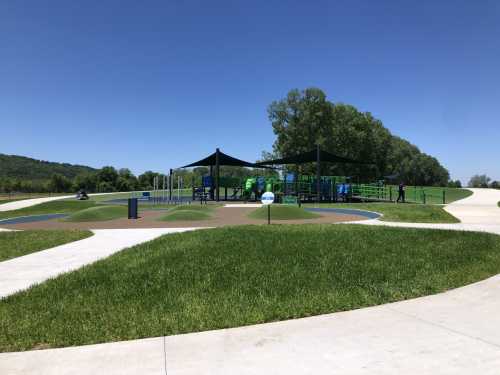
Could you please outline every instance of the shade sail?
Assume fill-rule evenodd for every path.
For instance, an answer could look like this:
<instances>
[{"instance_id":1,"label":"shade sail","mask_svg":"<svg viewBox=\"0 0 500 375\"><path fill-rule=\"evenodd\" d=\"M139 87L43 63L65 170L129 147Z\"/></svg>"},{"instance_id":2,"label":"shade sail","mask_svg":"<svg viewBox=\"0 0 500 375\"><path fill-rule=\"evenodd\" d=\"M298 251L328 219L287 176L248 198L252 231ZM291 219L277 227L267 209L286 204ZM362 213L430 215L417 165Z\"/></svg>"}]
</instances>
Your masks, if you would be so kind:
<instances>
[{"instance_id":1,"label":"shade sail","mask_svg":"<svg viewBox=\"0 0 500 375\"><path fill-rule=\"evenodd\" d=\"M241 160L228 155L220 151L219 152L219 165L230 166L238 166L258 168L262 168L262 166L252 163ZM186 168L200 166L216 166L216 156L217 152L213 153L205 158L182 167L180 168Z\"/></svg>"},{"instance_id":2,"label":"shade sail","mask_svg":"<svg viewBox=\"0 0 500 375\"><path fill-rule=\"evenodd\" d=\"M277 165L296 164L300 164L317 162L317 150L313 150L311 151L284 158L260 162L255 164L260 166L267 165ZM342 163L361 164L374 164L370 162L360 161L343 157L338 156L322 150L320 150L320 162Z\"/></svg>"}]
</instances>

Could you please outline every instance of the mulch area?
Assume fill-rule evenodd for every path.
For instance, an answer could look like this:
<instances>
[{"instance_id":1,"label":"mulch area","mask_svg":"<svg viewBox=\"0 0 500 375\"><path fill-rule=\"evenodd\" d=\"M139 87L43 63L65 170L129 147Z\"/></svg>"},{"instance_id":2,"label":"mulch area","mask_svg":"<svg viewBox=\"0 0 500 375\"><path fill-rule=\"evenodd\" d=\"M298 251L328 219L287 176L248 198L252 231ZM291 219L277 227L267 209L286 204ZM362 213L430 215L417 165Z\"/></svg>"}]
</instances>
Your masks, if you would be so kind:
<instances>
[{"instance_id":1,"label":"mulch area","mask_svg":"<svg viewBox=\"0 0 500 375\"><path fill-rule=\"evenodd\" d=\"M261 220L248 218L247 214L256 208L234 208L220 207L215 209L213 217L211 219L199 221L158 221L157 219L166 213L166 211L158 210L144 210L139 212L140 219L131 220L124 218L106 221L90 222L65 222L57 219L51 220L28 223L5 225L1 225L4 228L24 230L33 229L45 229L49 230L64 229L120 229L143 228L169 228L192 227L214 227L255 224L266 224L268 220ZM320 224L367 220L363 216L321 212L321 217L312 219L290 220L272 220L272 224L300 224L311 223Z\"/></svg>"}]
</instances>

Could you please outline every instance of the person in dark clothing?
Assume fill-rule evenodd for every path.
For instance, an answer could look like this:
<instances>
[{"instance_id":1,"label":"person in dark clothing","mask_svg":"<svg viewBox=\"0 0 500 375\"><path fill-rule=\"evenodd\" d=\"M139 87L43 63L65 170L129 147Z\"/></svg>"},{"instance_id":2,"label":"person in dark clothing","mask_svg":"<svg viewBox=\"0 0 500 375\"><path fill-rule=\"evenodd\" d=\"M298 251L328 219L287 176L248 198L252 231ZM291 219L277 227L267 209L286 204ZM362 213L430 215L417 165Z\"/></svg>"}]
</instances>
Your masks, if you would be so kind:
<instances>
[{"instance_id":1,"label":"person in dark clothing","mask_svg":"<svg viewBox=\"0 0 500 375\"><path fill-rule=\"evenodd\" d=\"M399 193L398 197L397 202L398 204L401 200L403 204L404 202L405 204L405 186L403 182L402 181L399 185L399 189L398 190Z\"/></svg>"}]
</instances>

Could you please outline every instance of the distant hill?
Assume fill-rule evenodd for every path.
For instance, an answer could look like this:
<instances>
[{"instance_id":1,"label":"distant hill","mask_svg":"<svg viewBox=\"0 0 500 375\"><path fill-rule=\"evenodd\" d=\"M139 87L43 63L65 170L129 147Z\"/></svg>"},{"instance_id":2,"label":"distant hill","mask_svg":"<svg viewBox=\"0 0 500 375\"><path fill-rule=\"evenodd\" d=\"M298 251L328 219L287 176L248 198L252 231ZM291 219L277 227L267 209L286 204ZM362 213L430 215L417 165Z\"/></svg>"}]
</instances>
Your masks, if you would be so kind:
<instances>
[{"instance_id":1,"label":"distant hill","mask_svg":"<svg viewBox=\"0 0 500 375\"><path fill-rule=\"evenodd\" d=\"M22 156L12 155L0 154L0 179L5 178L24 179L32 181L43 180L49 180L53 174L59 174L71 179L80 174L87 173L96 172L96 169L86 166L44 161Z\"/></svg>"}]
</instances>

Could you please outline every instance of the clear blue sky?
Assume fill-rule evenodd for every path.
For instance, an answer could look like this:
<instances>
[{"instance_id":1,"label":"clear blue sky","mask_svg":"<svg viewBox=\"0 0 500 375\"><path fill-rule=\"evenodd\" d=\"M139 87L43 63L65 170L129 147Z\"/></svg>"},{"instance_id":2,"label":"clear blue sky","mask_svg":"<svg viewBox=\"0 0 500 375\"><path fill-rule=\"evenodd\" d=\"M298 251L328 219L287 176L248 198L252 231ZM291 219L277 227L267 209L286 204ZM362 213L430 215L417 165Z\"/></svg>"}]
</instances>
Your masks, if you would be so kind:
<instances>
[{"instance_id":1,"label":"clear blue sky","mask_svg":"<svg viewBox=\"0 0 500 375\"><path fill-rule=\"evenodd\" d=\"M275 139L265 110L271 101L282 98L292 88L320 87L331 100L344 102L373 113L394 133L416 144L423 151L439 158L455 178L466 180L474 173L485 173L500 181L500 2L495 0L403 1L325 1L196 1L182 0L154 1L58 1L54 0L20 1L0 1L0 152L24 155L46 160L101 166L130 167L136 174L148 169L165 171L204 156L219 146L226 152L247 160L256 160L263 150L270 150Z\"/></svg>"}]
</instances>

